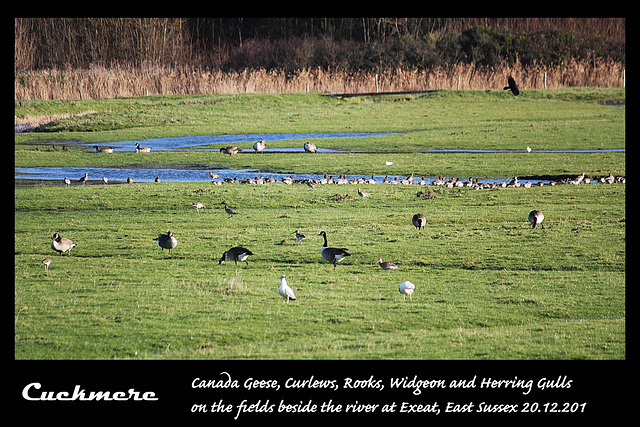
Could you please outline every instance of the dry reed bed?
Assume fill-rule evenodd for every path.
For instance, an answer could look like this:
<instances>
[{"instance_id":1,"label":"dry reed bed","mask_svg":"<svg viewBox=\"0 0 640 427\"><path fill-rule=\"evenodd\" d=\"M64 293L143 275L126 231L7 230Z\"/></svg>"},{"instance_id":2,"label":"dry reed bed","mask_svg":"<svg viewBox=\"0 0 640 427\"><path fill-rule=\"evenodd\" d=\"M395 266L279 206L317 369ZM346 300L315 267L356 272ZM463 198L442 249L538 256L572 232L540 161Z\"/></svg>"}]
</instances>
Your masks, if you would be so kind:
<instances>
[{"instance_id":1,"label":"dry reed bed","mask_svg":"<svg viewBox=\"0 0 640 427\"><path fill-rule=\"evenodd\" d=\"M155 67L133 70L118 68L91 67L87 70L50 70L17 74L14 79L15 100L47 99L51 100L108 98L165 94L225 94L310 92L331 93L362 93L371 92L468 89L475 90L493 90L503 88L508 75L513 75L523 89L543 89L546 75L546 88L580 87L624 87L624 65L614 62L597 61L581 62L573 61L561 66L526 68L519 65L505 65L498 68L484 68L460 64L426 70L410 69L388 69L377 72L365 71L351 73L318 69L304 69L292 74L276 70L254 69L227 72L184 67L178 68Z\"/></svg>"}]
</instances>

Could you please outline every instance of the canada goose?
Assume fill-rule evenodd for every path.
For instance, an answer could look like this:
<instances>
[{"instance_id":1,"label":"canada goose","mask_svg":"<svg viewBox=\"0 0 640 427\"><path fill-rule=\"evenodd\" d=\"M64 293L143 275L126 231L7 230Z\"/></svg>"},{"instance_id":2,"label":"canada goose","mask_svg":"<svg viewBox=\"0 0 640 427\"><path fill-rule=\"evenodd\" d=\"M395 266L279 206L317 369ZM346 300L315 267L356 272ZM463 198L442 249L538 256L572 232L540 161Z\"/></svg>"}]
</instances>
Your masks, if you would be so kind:
<instances>
[{"instance_id":1,"label":"canada goose","mask_svg":"<svg viewBox=\"0 0 640 427\"><path fill-rule=\"evenodd\" d=\"M201 202L194 202L196 203L192 203L192 206L196 208L198 214L200 208L205 208L204 204Z\"/></svg>"},{"instance_id":2,"label":"canada goose","mask_svg":"<svg viewBox=\"0 0 640 427\"><path fill-rule=\"evenodd\" d=\"M71 185L71 180L67 177L65 177L64 180L65 185L68 187Z\"/></svg>"},{"instance_id":3,"label":"canada goose","mask_svg":"<svg viewBox=\"0 0 640 427\"><path fill-rule=\"evenodd\" d=\"M225 258L231 261L235 261L236 266L238 261L245 262L248 266L248 257L253 254L251 251L241 246L237 246L225 251L219 261L219 265L225 262Z\"/></svg>"},{"instance_id":4,"label":"canada goose","mask_svg":"<svg viewBox=\"0 0 640 427\"><path fill-rule=\"evenodd\" d=\"M84 185L88 179L88 173L84 173L86 174L77 181L80 182Z\"/></svg>"},{"instance_id":5,"label":"canada goose","mask_svg":"<svg viewBox=\"0 0 640 427\"><path fill-rule=\"evenodd\" d=\"M363 191L359 188L357 188L357 191L358 195L362 197L363 203L364 201L366 199L364 198L372 196L368 193Z\"/></svg>"},{"instance_id":6,"label":"canada goose","mask_svg":"<svg viewBox=\"0 0 640 427\"><path fill-rule=\"evenodd\" d=\"M541 224L544 219L544 217L543 213L539 210L534 210L529 213L528 219L529 221L532 225L532 230L533 228L534 230L539 223L543 230L545 225Z\"/></svg>"},{"instance_id":7,"label":"canada goose","mask_svg":"<svg viewBox=\"0 0 640 427\"><path fill-rule=\"evenodd\" d=\"M289 287L286 279L286 275L282 275L281 277L281 281L280 285L278 289L280 295L284 298L284 303L285 301L288 303L290 299L295 301L297 300L292 289Z\"/></svg>"},{"instance_id":8,"label":"canada goose","mask_svg":"<svg viewBox=\"0 0 640 427\"><path fill-rule=\"evenodd\" d=\"M399 292L404 295L403 296L403 300L406 300L406 295L410 295L410 301L412 298L412 293L413 293L415 289L415 285L409 281L403 281L399 286Z\"/></svg>"},{"instance_id":9,"label":"canada goose","mask_svg":"<svg viewBox=\"0 0 640 427\"><path fill-rule=\"evenodd\" d=\"M108 179L107 177L103 177L102 180L105 185L108 185Z\"/></svg>"},{"instance_id":10,"label":"canada goose","mask_svg":"<svg viewBox=\"0 0 640 427\"><path fill-rule=\"evenodd\" d=\"M318 234L324 237L324 243L321 249L321 256L326 260L333 263L334 267L336 267L338 262L342 261L346 257L352 255L348 253L346 248L339 248L327 247L327 237L325 231L322 231Z\"/></svg>"},{"instance_id":11,"label":"canada goose","mask_svg":"<svg viewBox=\"0 0 640 427\"><path fill-rule=\"evenodd\" d=\"M225 202L221 202L221 204L225 204L224 205L225 212L229 215L230 219L231 217L232 219L233 215L237 215L240 213L231 208L229 208Z\"/></svg>"},{"instance_id":12,"label":"canada goose","mask_svg":"<svg viewBox=\"0 0 640 427\"><path fill-rule=\"evenodd\" d=\"M42 265L43 263L45 267L45 272L48 273L48 269L52 262L51 259L46 258L42 261Z\"/></svg>"},{"instance_id":13,"label":"canada goose","mask_svg":"<svg viewBox=\"0 0 640 427\"><path fill-rule=\"evenodd\" d=\"M419 213L420 214L415 214L412 218L412 223L415 227L416 229L420 230L424 228L426 224L426 218L423 214Z\"/></svg>"},{"instance_id":14,"label":"canada goose","mask_svg":"<svg viewBox=\"0 0 640 427\"><path fill-rule=\"evenodd\" d=\"M305 152L315 153L317 152L317 148L315 144L308 142L307 142L304 144L304 148Z\"/></svg>"},{"instance_id":15,"label":"canada goose","mask_svg":"<svg viewBox=\"0 0 640 427\"><path fill-rule=\"evenodd\" d=\"M159 177L160 176L156 176L156 178L154 180L155 183L160 183L161 181Z\"/></svg>"},{"instance_id":16,"label":"canada goose","mask_svg":"<svg viewBox=\"0 0 640 427\"><path fill-rule=\"evenodd\" d=\"M261 152L265 149L266 145L266 141L262 140L255 143L254 142L253 149L257 152Z\"/></svg>"},{"instance_id":17,"label":"canada goose","mask_svg":"<svg viewBox=\"0 0 640 427\"><path fill-rule=\"evenodd\" d=\"M132 184L134 182L132 177L128 177L127 179L127 183L130 184Z\"/></svg>"},{"instance_id":18,"label":"canada goose","mask_svg":"<svg viewBox=\"0 0 640 427\"><path fill-rule=\"evenodd\" d=\"M53 240L51 244L51 248L56 251L61 255L66 251L70 256L70 252L77 244L67 238L62 237L56 232L53 236Z\"/></svg>"},{"instance_id":19,"label":"canada goose","mask_svg":"<svg viewBox=\"0 0 640 427\"><path fill-rule=\"evenodd\" d=\"M295 234L296 238L300 244L302 241L302 240L306 239L306 236L298 231L299 230L295 230Z\"/></svg>"},{"instance_id":20,"label":"canada goose","mask_svg":"<svg viewBox=\"0 0 640 427\"><path fill-rule=\"evenodd\" d=\"M227 146L229 147L221 148L219 151L224 154L229 154L227 155L232 156L237 153L243 151L237 146Z\"/></svg>"},{"instance_id":21,"label":"canada goose","mask_svg":"<svg viewBox=\"0 0 640 427\"><path fill-rule=\"evenodd\" d=\"M139 143L136 143L136 148L135 152L138 153L147 153L151 151L151 148L149 147L140 147Z\"/></svg>"},{"instance_id":22,"label":"canada goose","mask_svg":"<svg viewBox=\"0 0 640 427\"><path fill-rule=\"evenodd\" d=\"M394 263L389 261L383 262L382 258L378 258L378 263L383 270L387 270L389 273L393 270L398 268L398 265L394 264Z\"/></svg>"},{"instance_id":23,"label":"canada goose","mask_svg":"<svg viewBox=\"0 0 640 427\"><path fill-rule=\"evenodd\" d=\"M113 153L113 148L105 147L99 148L101 147L95 146L94 147L97 152L106 153Z\"/></svg>"},{"instance_id":24,"label":"canada goose","mask_svg":"<svg viewBox=\"0 0 640 427\"><path fill-rule=\"evenodd\" d=\"M168 231L167 234L162 234L154 240L157 241L159 246L164 250L165 248L169 250L169 255L171 250L177 246L178 242L174 235L173 235L171 231Z\"/></svg>"}]
</instances>

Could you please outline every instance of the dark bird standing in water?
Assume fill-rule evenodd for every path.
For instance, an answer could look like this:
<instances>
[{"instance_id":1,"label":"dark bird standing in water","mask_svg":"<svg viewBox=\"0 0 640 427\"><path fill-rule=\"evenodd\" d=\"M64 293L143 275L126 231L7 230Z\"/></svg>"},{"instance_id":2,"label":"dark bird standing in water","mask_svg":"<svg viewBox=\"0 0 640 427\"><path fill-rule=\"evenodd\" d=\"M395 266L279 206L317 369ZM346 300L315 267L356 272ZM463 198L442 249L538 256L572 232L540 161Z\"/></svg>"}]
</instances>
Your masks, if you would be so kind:
<instances>
[{"instance_id":1,"label":"dark bird standing in water","mask_svg":"<svg viewBox=\"0 0 640 427\"><path fill-rule=\"evenodd\" d=\"M503 90L505 90L510 89L515 96L519 95L519 88L518 90L519 85L515 82L514 78L510 76L508 79L508 86L504 87Z\"/></svg>"}]
</instances>

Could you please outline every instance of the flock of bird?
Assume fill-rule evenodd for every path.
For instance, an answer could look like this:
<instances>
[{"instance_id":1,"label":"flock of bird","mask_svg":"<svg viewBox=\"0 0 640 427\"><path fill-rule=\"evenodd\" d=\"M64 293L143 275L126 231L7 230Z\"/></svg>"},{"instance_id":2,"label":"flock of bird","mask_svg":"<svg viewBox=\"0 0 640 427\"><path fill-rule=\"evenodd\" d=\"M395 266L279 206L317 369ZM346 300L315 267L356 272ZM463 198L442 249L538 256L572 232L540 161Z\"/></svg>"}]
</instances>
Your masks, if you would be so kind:
<instances>
[{"instance_id":1,"label":"flock of bird","mask_svg":"<svg viewBox=\"0 0 640 427\"><path fill-rule=\"evenodd\" d=\"M317 235L322 236L324 240L320 254L323 259L333 264L334 268L342 261L351 255L348 248L328 246L327 233L323 230ZM233 261L237 267L238 262L244 262L249 265L248 257L255 254L244 246L235 246L225 251L219 260L219 265L227 261ZM66 252L69 256L71 251L77 244L68 238L62 237L56 232L51 243L51 249L62 255ZM160 234L155 240L162 250L167 249L170 255L172 249L176 248L179 243L173 232L169 231L165 234ZM286 280L286 275L282 275L278 291L287 303L292 300L297 301L294 292ZM539 224L543 230L544 214L539 210L533 210L528 214L528 219L534 230ZM415 284L409 281L403 281L398 288L405 301L407 294L412 300L412 295L415 290ZM425 214L417 213L411 219L412 225L419 231L425 228L426 222ZM399 268L398 264L378 258L377 262L381 268L389 273ZM240 215L237 211L231 208L223 200L224 210L231 218L235 215ZM296 229L294 233L299 244L307 237ZM43 262L47 275L52 260L46 257ZM191 205L196 208L197 213L206 206L201 202L196 202ZM363 192L358 188L358 193L363 199L371 195Z\"/></svg>"},{"instance_id":2,"label":"flock of bird","mask_svg":"<svg viewBox=\"0 0 640 427\"><path fill-rule=\"evenodd\" d=\"M449 188L460 187L470 187L477 189L503 187L531 187L532 183L528 181L523 183L516 176L512 180L499 183L487 184L471 177L465 182L454 177L447 179L439 175L438 179L427 182L424 177L415 181L419 185L445 186ZM293 176L282 178L281 182L286 184L303 183L314 189L327 184L376 184L377 182L373 175L369 178L348 179L346 175L340 174L337 179L325 174L323 178L294 180ZM321 248L321 257L336 267L338 263L351 255L346 248L328 246L326 231L321 231L318 235L323 237L324 242ZM548 182L552 186L558 183L575 185L596 182L611 184L615 182L625 183L625 177L615 177L611 174L591 180L584 172L574 178ZM236 246L225 251L219 261L220 265L227 260L249 264L248 259L254 253L242 246ZM55 232L50 248L61 254L70 252L77 244ZM230 177L222 181L215 180L221 176L210 172L213 184L219 185L225 182L236 182L252 184L261 184L277 182L276 178L264 178L246 179L239 181ZM169 254L179 243L170 230L154 239L163 250L168 248ZM287 303L292 300L297 301L294 291L288 284L286 275L282 275L280 279L279 293ZM539 226L543 229L544 214L539 210L533 210L527 215L533 229ZM411 300L416 287L411 281L403 281L398 288L405 301L407 294ZM382 183L406 185L415 184L413 173L404 179L397 178L390 180L386 175ZM411 222L416 229L420 231L426 226L426 218L423 213L413 215ZM389 273L400 267L396 264L379 258L377 262L381 268ZM504 90L510 90L516 96L520 94L519 87L511 75ZM222 153L231 156L243 151L239 146L227 146L218 150ZM262 153L266 146L266 142L262 140L253 144L253 148L256 153ZM305 152L317 153L317 145L306 141L303 147ZM222 202L225 211L231 218L239 213ZM147 153L152 150L148 147L142 147L136 142L136 153ZM113 153L113 148L95 146L95 150L102 153ZM357 187L357 194L364 200L372 195ZM295 237L300 244L307 237L296 229ZM206 206L201 202L191 203L198 213ZM48 257L42 261L47 272L52 262ZM77 181L84 184L88 181L88 172ZM66 176L63 181L68 187L71 182ZM108 184L108 178L102 177L103 184ZM128 177L127 182L132 183L133 179ZM531 152L531 148L527 147L525 152ZM539 181L537 185L542 186L543 182ZM385 162L387 166L393 162ZM156 182L161 181L156 177Z\"/></svg>"},{"instance_id":3,"label":"flock of bird","mask_svg":"<svg viewBox=\"0 0 640 427\"><path fill-rule=\"evenodd\" d=\"M342 260L351 255L346 248L328 247L326 231L322 231L319 235L324 237L324 243L321 249L321 254L322 258L334 264L334 268ZM254 253L242 246L237 246L229 249L223 253L218 263L219 265L223 263L227 260L234 261L237 267L238 261L244 262L249 266L248 257ZM71 251L77 244L68 238L62 237L56 232L53 236L51 248L60 254L67 253L69 256ZM162 250L167 249L171 254L171 249L177 248L178 243L177 239L170 230L165 234L160 234L155 240ZM287 285L286 275L282 275L280 285L278 291L287 303L291 300L297 301L293 289ZM404 300L408 294L411 300L415 288L414 284L408 281L403 281L399 287L399 291L403 296ZM388 261L384 262L379 258L378 263L383 270L391 271L398 268L398 265ZM45 268L45 272L48 274L49 268L53 261L49 258L45 258L42 262ZM297 230L295 232L298 243L307 238ZM225 210L229 209L225 205Z\"/></svg>"},{"instance_id":4,"label":"flock of bird","mask_svg":"<svg viewBox=\"0 0 640 427\"><path fill-rule=\"evenodd\" d=\"M499 184L484 184L470 177L468 181L461 181L454 177L447 180L442 176L428 183L422 178L416 181L412 173L408 178L389 180L387 176L381 183L408 185L413 184L452 187L471 187L476 189L502 187L531 187L531 182L521 183L517 177ZM348 180L346 175L341 175L336 179L326 175L321 179L306 179L294 180L292 176L280 180L286 184L305 184L313 189L325 184L372 184L377 183L374 177ZM328 246L327 235L325 231L321 231L318 235L323 237L324 242L321 248L321 257L335 266L351 255L346 248ZM616 182L625 183L625 177L615 177L611 174L593 180L582 173L576 177L560 180L559 183L576 185L597 182L612 184ZM219 265L227 261L233 261L237 265L239 261L249 264L248 259L253 253L248 249L242 246L235 246L224 252L219 260ZM56 232L50 247L59 254L68 253L77 245L68 238L62 237ZM178 245L178 241L170 230L154 239L163 250L167 249L170 253ZM279 291L285 302L297 301L294 292L287 282L286 275L282 275ZM533 210L527 216L533 230L538 226L544 230L544 214L539 210ZM405 300L407 295L412 299L412 295L415 290L415 285L409 281L404 281L397 287ZM426 218L424 214L418 213L412 216L411 223L420 232L426 225ZM399 268L398 264L378 258L379 267L390 273L394 270ZM258 184L278 181L274 178L266 179L257 176L255 180L248 180L239 182ZM240 213L230 207L223 200L224 211L231 218ZM372 195L358 187L357 194L363 201ZM202 202L191 203L198 213L206 207ZM306 239L305 235L295 229L296 240L300 243ZM47 273L52 262L50 258L45 258L42 262ZM228 147L220 150L232 156L237 147ZM265 143L261 141L254 145L256 151L264 149ZM316 147L312 143L310 148L305 143L305 150L315 153ZM88 172L77 181L84 184L88 181ZM219 183L216 179L220 176L210 171L212 182ZM65 176L65 183L68 187L71 182ZM104 184L108 183L107 177L103 179ZM555 185L557 182L551 181L549 185ZM236 182L230 179L226 182Z\"/></svg>"}]
</instances>

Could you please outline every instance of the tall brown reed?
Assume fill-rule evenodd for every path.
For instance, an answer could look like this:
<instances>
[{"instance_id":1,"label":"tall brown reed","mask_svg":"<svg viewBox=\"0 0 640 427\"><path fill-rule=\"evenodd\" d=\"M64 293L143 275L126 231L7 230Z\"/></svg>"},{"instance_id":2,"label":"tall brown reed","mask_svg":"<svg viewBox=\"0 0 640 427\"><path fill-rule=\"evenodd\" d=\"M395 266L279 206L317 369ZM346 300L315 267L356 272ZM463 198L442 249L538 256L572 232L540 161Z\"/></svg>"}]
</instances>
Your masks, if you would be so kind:
<instances>
[{"instance_id":1,"label":"tall brown reed","mask_svg":"<svg viewBox=\"0 0 640 427\"><path fill-rule=\"evenodd\" d=\"M319 69L303 69L291 74L276 70L256 69L246 69L242 71L223 72L219 70L184 66L170 67L146 64L139 68L105 67L93 66L86 70L65 69L54 69L18 73L14 78L15 100L47 99L51 100L92 99L167 94L225 94L310 92L327 93L359 93L434 90L489 90L502 89L508 76L513 75L523 89L545 89L545 74L547 88L579 87L620 87L624 85L624 65L616 62L597 60L593 61L571 61L561 66L550 66L524 67L519 64L496 67L479 67L463 64L427 69L404 68L386 69L377 72L369 71L348 72Z\"/></svg>"}]
</instances>

